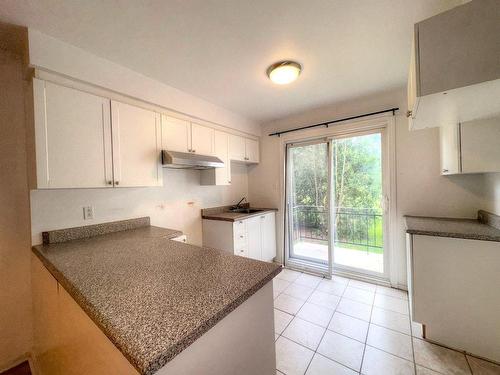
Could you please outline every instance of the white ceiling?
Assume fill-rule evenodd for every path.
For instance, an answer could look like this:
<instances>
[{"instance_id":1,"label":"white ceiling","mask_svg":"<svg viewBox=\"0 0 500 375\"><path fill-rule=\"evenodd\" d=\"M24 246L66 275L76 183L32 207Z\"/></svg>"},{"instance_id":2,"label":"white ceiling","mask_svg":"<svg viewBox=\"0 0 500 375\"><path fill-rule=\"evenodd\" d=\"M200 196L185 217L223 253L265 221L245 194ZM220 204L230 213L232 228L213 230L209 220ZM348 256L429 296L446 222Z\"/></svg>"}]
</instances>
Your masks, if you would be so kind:
<instances>
[{"instance_id":1,"label":"white ceiling","mask_svg":"<svg viewBox=\"0 0 500 375\"><path fill-rule=\"evenodd\" d=\"M104 1L59 0L1 0L0 20L34 28L150 77L260 122L264 122L320 106L404 85L407 77L413 27L414 23L459 4L460 0L181 0L110 0ZM281 59L294 59L303 64L304 70L298 81L288 86L278 86L271 83L265 74L267 66Z\"/></svg>"}]
</instances>

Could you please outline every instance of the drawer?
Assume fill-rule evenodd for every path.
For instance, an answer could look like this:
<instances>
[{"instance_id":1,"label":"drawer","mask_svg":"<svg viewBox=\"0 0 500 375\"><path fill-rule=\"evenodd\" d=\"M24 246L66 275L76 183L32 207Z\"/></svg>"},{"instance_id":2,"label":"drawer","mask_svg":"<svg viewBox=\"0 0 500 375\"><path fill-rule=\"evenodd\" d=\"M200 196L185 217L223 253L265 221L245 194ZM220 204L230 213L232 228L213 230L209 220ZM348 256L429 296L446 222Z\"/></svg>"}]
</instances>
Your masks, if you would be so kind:
<instances>
[{"instance_id":1,"label":"drawer","mask_svg":"<svg viewBox=\"0 0 500 375\"><path fill-rule=\"evenodd\" d=\"M247 246L243 246L245 247L239 247L241 248L235 247L234 254L235 255L246 257L248 256L248 251Z\"/></svg>"},{"instance_id":2,"label":"drawer","mask_svg":"<svg viewBox=\"0 0 500 375\"><path fill-rule=\"evenodd\" d=\"M246 234L247 229L246 222L245 220L238 220L240 221L235 221L233 225L233 231L235 235L235 239L236 237L236 235L245 234Z\"/></svg>"}]
</instances>

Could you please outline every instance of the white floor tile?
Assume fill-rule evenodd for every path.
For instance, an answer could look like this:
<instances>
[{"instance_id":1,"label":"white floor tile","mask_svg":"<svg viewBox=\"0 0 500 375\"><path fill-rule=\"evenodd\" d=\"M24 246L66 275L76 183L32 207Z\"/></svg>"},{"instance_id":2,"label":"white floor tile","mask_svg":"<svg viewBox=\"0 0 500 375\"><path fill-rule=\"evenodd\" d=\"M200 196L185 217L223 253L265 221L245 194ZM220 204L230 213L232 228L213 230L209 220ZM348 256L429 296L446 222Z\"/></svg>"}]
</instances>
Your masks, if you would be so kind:
<instances>
[{"instance_id":1,"label":"white floor tile","mask_svg":"<svg viewBox=\"0 0 500 375\"><path fill-rule=\"evenodd\" d=\"M293 297L286 294L282 293L274 300L274 307L290 314L296 315L295 314L297 313L304 303L304 301Z\"/></svg>"},{"instance_id":2,"label":"white floor tile","mask_svg":"<svg viewBox=\"0 0 500 375\"><path fill-rule=\"evenodd\" d=\"M276 342L276 363L277 369L287 375L303 375L305 372L313 356L314 352L290 340L280 336Z\"/></svg>"},{"instance_id":3,"label":"white floor tile","mask_svg":"<svg viewBox=\"0 0 500 375\"><path fill-rule=\"evenodd\" d=\"M339 297L335 295L326 293L317 290L313 292L308 301L309 302L316 304L320 306L326 307L331 309L335 309L340 301L340 297Z\"/></svg>"},{"instance_id":4,"label":"white floor tile","mask_svg":"<svg viewBox=\"0 0 500 375\"><path fill-rule=\"evenodd\" d=\"M323 327L327 327L335 310L321 306L308 302L306 302L302 307L298 313L297 316L303 319Z\"/></svg>"},{"instance_id":5,"label":"white floor tile","mask_svg":"<svg viewBox=\"0 0 500 375\"><path fill-rule=\"evenodd\" d=\"M355 301L371 305L371 303L372 305L374 300L375 294L374 292L349 286L345 289L344 295L343 293L343 298L347 298Z\"/></svg>"},{"instance_id":6,"label":"white floor tile","mask_svg":"<svg viewBox=\"0 0 500 375\"><path fill-rule=\"evenodd\" d=\"M471 373L464 354L459 352L455 351L418 339L414 338L413 343L416 364L420 365L438 372L445 374L450 373L456 375L470 375Z\"/></svg>"},{"instance_id":7,"label":"white floor tile","mask_svg":"<svg viewBox=\"0 0 500 375\"><path fill-rule=\"evenodd\" d=\"M346 288L346 284L336 281L330 280L324 279L326 280L321 281L316 290L318 290L327 293L336 295L341 297L344 292Z\"/></svg>"},{"instance_id":8,"label":"white floor tile","mask_svg":"<svg viewBox=\"0 0 500 375\"><path fill-rule=\"evenodd\" d=\"M411 340L411 336L400 333L386 328L371 324L368 333L367 344L408 360L413 362L413 353Z\"/></svg>"},{"instance_id":9,"label":"white floor tile","mask_svg":"<svg viewBox=\"0 0 500 375\"><path fill-rule=\"evenodd\" d=\"M319 346L317 351L321 354L350 368L359 371L363 355L364 346L365 345L355 340L327 330Z\"/></svg>"},{"instance_id":10,"label":"white floor tile","mask_svg":"<svg viewBox=\"0 0 500 375\"><path fill-rule=\"evenodd\" d=\"M376 293L387 295L389 296L403 299L408 300L408 294L406 291L394 288L377 285Z\"/></svg>"},{"instance_id":11,"label":"white floor tile","mask_svg":"<svg viewBox=\"0 0 500 375\"><path fill-rule=\"evenodd\" d=\"M316 353L313 358L305 375L354 375L358 374L358 373L346 367L323 356Z\"/></svg>"},{"instance_id":12,"label":"white floor tile","mask_svg":"<svg viewBox=\"0 0 500 375\"><path fill-rule=\"evenodd\" d=\"M366 346L361 373L367 375L414 375L414 366L413 362L408 361L385 352L369 346Z\"/></svg>"},{"instance_id":13,"label":"white floor tile","mask_svg":"<svg viewBox=\"0 0 500 375\"><path fill-rule=\"evenodd\" d=\"M408 301L399 298L391 297L386 295L380 294L375 294L374 306L384 309L393 311L404 314L409 314Z\"/></svg>"},{"instance_id":14,"label":"white floor tile","mask_svg":"<svg viewBox=\"0 0 500 375\"><path fill-rule=\"evenodd\" d=\"M326 329L306 321L299 318L294 318L292 322L288 326L285 330L282 335L312 350L316 350L321 340Z\"/></svg>"},{"instance_id":15,"label":"white floor tile","mask_svg":"<svg viewBox=\"0 0 500 375\"><path fill-rule=\"evenodd\" d=\"M313 288L301 285L294 282L285 289L284 288L283 293L302 300L304 301L307 300L314 290Z\"/></svg>"},{"instance_id":16,"label":"white floor tile","mask_svg":"<svg viewBox=\"0 0 500 375\"><path fill-rule=\"evenodd\" d=\"M374 284L369 283L357 280L351 279L349 281L349 286L370 291L375 292L377 286Z\"/></svg>"},{"instance_id":17,"label":"white floor tile","mask_svg":"<svg viewBox=\"0 0 500 375\"><path fill-rule=\"evenodd\" d=\"M349 283L350 279L341 276L333 275L332 274L332 279L330 280L345 284L346 286Z\"/></svg>"},{"instance_id":18,"label":"white floor tile","mask_svg":"<svg viewBox=\"0 0 500 375\"><path fill-rule=\"evenodd\" d=\"M296 280L301 274L302 273L292 270L288 269L284 269L275 277L286 281L292 282Z\"/></svg>"},{"instance_id":19,"label":"white floor tile","mask_svg":"<svg viewBox=\"0 0 500 375\"><path fill-rule=\"evenodd\" d=\"M280 310L274 309L274 325L275 333L281 334L289 323L293 320L293 315L291 315Z\"/></svg>"},{"instance_id":20,"label":"white floor tile","mask_svg":"<svg viewBox=\"0 0 500 375\"><path fill-rule=\"evenodd\" d=\"M316 288L323 279L322 277L315 276L302 273L295 281L296 283L302 285L313 288Z\"/></svg>"},{"instance_id":21,"label":"white floor tile","mask_svg":"<svg viewBox=\"0 0 500 375\"><path fill-rule=\"evenodd\" d=\"M273 280L273 290L279 293L280 293L285 289L291 284L291 282L275 277Z\"/></svg>"},{"instance_id":22,"label":"white floor tile","mask_svg":"<svg viewBox=\"0 0 500 375\"><path fill-rule=\"evenodd\" d=\"M367 321L370 321L370 318L372 306L358 302L343 298L342 298L336 310L347 315Z\"/></svg>"},{"instance_id":23,"label":"white floor tile","mask_svg":"<svg viewBox=\"0 0 500 375\"><path fill-rule=\"evenodd\" d=\"M472 369L472 373L475 375L500 375L500 366L490 362L474 357L467 355L467 359Z\"/></svg>"},{"instance_id":24,"label":"white floor tile","mask_svg":"<svg viewBox=\"0 0 500 375\"><path fill-rule=\"evenodd\" d=\"M368 330L369 324L368 322L352 317L336 311L329 325L328 329L341 334L357 340L365 343Z\"/></svg>"},{"instance_id":25,"label":"white floor tile","mask_svg":"<svg viewBox=\"0 0 500 375\"><path fill-rule=\"evenodd\" d=\"M376 307L374 307L372 311L371 320L372 323L409 335L411 334L410 327L410 323L409 316L405 314L402 314L388 310L386 310Z\"/></svg>"},{"instance_id":26,"label":"white floor tile","mask_svg":"<svg viewBox=\"0 0 500 375\"><path fill-rule=\"evenodd\" d=\"M417 365L416 368L416 374L419 375L443 375L439 373L421 366Z\"/></svg>"}]
</instances>

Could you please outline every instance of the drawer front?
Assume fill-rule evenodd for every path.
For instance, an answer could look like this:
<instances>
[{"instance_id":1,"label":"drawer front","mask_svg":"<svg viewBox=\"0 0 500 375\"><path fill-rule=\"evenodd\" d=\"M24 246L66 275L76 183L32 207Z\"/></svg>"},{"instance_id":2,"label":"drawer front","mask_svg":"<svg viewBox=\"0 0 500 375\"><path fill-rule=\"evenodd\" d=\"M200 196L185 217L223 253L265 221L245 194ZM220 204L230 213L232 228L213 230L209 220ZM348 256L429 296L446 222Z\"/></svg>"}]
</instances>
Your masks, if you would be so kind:
<instances>
[{"instance_id":1,"label":"drawer front","mask_svg":"<svg viewBox=\"0 0 500 375\"><path fill-rule=\"evenodd\" d=\"M235 246L234 255L236 255L246 257L248 257L248 250L246 246L238 248L236 247Z\"/></svg>"}]
</instances>

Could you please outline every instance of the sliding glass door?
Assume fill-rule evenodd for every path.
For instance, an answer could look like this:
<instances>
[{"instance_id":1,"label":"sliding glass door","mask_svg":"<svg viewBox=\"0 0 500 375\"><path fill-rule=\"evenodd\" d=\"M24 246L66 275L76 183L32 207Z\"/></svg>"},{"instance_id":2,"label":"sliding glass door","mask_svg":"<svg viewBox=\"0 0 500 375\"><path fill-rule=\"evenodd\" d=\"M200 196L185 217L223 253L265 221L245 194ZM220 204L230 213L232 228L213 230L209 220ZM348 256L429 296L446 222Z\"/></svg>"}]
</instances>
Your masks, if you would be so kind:
<instances>
[{"instance_id":1,"label":"sliding glass door","mask_svg":"<svg viewBox=\"0 0 500 375\"><path fill-rule=\"evenodd\" d=\"M287 238L288 250L286 259L288 263L300 268L316 270L320 273L329 274L334 271L380 277L387 276L387 263L384 249L387 235L385 215L386 197L386 184L384 163L385 155L385 129L377 129L369 132L346 134L315 142L287 144Z\"/></svg>"}]
</instances>

